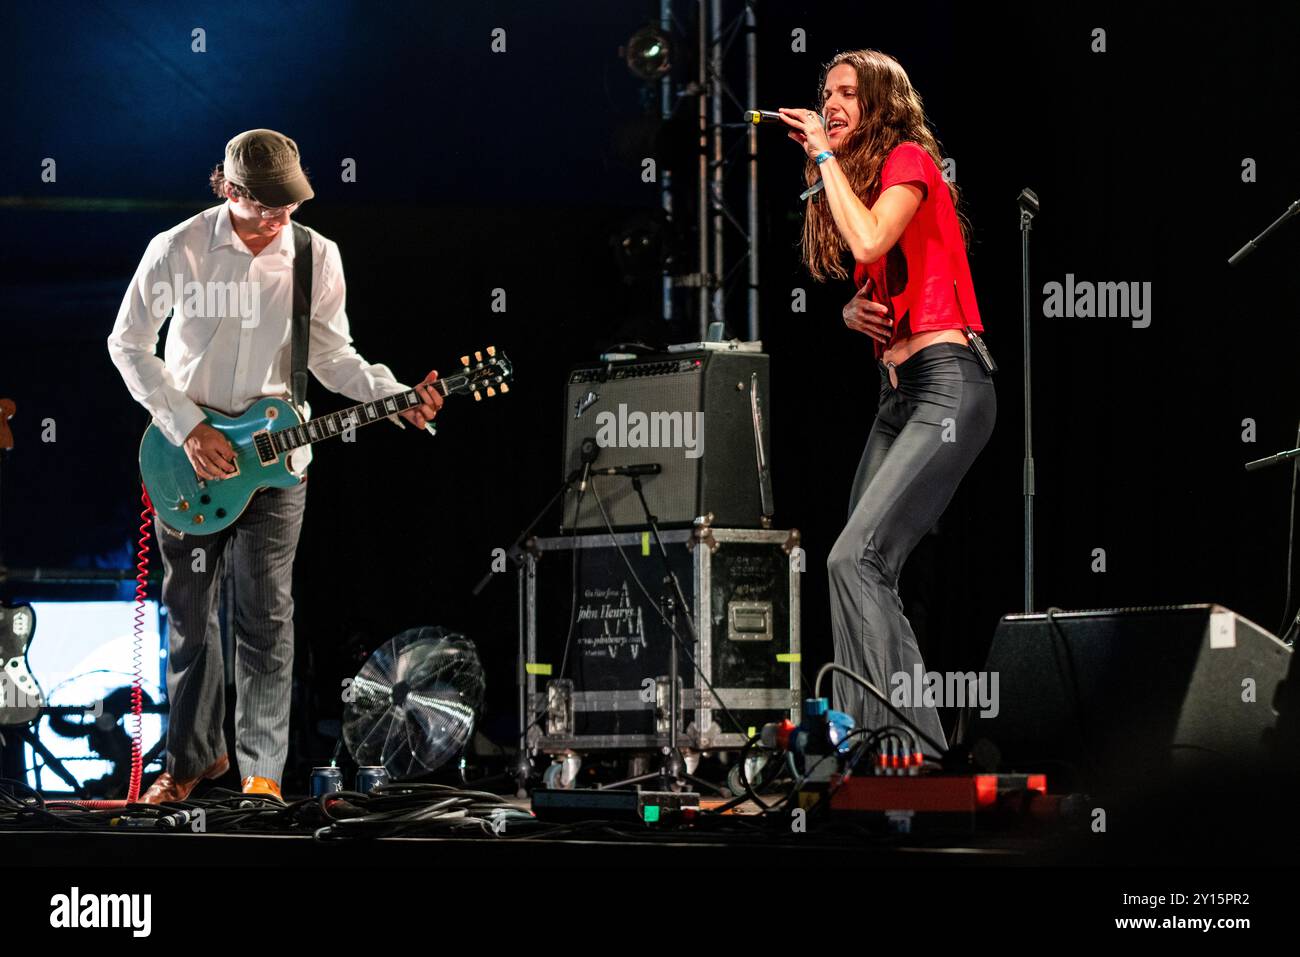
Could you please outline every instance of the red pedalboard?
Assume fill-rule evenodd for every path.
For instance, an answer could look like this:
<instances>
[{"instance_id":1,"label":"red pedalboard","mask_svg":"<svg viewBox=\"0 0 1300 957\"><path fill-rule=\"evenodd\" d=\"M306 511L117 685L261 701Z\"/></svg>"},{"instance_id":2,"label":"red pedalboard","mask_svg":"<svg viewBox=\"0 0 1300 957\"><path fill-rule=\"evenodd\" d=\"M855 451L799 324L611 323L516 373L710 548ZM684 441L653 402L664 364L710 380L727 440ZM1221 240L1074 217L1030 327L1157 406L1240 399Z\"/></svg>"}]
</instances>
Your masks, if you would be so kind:
<instances>
[{"instance_id":1,"label":"red pedalboard","mask_svg":"<svg viewBox=\"0 0 1300 957\"><path fill-rule=\"evenodd\" d=\"M832 779L830 789L830 806L833 811L858 812L891 812L898 811L956 813L974 813L995 809L1000 796L1016 792L1032 791L1047 795L1046 774L976 774L958 775L930 774L926 775L866 775Z\"/></svg>"}]
</instances>

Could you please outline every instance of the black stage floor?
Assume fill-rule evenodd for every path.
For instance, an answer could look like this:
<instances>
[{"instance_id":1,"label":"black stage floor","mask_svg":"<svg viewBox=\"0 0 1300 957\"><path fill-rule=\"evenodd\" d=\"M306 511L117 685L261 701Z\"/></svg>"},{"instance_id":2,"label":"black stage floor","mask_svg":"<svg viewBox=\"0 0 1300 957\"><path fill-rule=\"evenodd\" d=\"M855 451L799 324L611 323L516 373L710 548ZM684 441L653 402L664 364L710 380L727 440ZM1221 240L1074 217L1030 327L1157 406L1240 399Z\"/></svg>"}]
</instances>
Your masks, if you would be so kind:
<instances>
[{"instance_id":1,"label":"black stage floor","mask_svg":"<svg viewBox=\"0 0 1300 957\"><path fill-rule=\"evenodd\" d=\"M1295 814L1279 821L1274 803L1193 800L1180 807L1161 802L1114 809L1110 829L1099 830L1087 822L1070 826L1025 822L939 824L919 815L911 833L894 833L878 818L851 816L810 822L807 831L795 832L786 820L765 819L742 805L734 814L707 816L688 826L652 828L634 821L563 824L533 821L507 825L500 834L431 829L413 836L313 836L321 822L301 814L296 824L281 820L274 829L250 827L205 833L159 829L152 821L130 823L107 815L94 822L0 828L0 860L7 866L68 868L203 867L325 868L454 866L460 868L534 867L671 868L705 866L725 859L729 868L762 868L809 865L833 868L998 867L1291 866L1296 842ZM509 803L526 812L528 801L511 799Z\"/></svg>"},{"instance_id":2,"label":"black stage floor","mask_svg":"<svg viewBox=\"0 0 1300 957\"><path fill-rule=\"evenodd\" d=\"M1108 829L1032 822L943 826L915 817L912 834L882 832L882 820L858 817L810 820L807 833L796 833L780 815L704 814L688 827L655 829L635 821L558 825L515 817L498 833L342 837L314 836L322 822L310 801L264 811L277 828L199 833L159 829L155 821L108 811L85 817L60 810L49 826L0 827L0 881L7 883L6 909L42 935L57 900L126 895L149 898L152 940L189 940L199 919L255 932L258 943L377 942L398 926L424 928L445 942L448 929L523 942L530 930L561 926L609 944L610 936L591 936L614 916L649 935L666 919L692 936L711 922L727 941L744 928L750 945L771 944L779 932L808 942L809 920L842 934L910 932L931 943L946 937L973 940L982 934L1042 932L1039 943L1117 932L1117 918L1248 918L1258 926L1288 919L1291 880L1275 868L1292 866L1297 827L1274 815L1287 796L1278 789L1275 802L1231 801L1204 792L1175 807L1162 796L1153 804L1111 807ZM1188 903L1147 908L1132 895L1184 894ZM1190 905L1202 893L1248 895L1246 904ZM212 820L229 821L213 801Z\"/></svg>"},{"instance_id":3,"label":"black stage floor","mask_svg":"<svg viewBox=\"0 0 1300 957\"><path fill-rule=\"evenodd\" d=\"M38 830L0 833L0 857L8 865L28 867L243 867L255 861L259 867L324 868L451 866L459 868L534 867L694 867L725 859L729 867L775 867L816 862L820 866L852 865L857 867L980 866L1038 866L1085 861L1083 850L1011 837L958 840L937 837L847 844L810 837L804 841L764 842L688 833L626 839L594 839L407 837L318 841L307 835L275 834L207 834Z\"/></svg>"}]
</instances>

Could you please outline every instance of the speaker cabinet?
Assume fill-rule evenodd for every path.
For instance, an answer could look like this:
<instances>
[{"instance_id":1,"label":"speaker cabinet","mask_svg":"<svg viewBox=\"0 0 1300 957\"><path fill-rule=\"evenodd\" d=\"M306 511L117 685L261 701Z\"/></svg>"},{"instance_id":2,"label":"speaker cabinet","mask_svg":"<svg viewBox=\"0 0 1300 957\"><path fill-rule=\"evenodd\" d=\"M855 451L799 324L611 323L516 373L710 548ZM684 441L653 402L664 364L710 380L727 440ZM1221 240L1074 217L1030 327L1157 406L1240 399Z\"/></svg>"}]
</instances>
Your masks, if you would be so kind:
<instances>
[{"instance_id":1,"label":"speaker cabinet","mask_svg":"<svg viewBox=\"0 0 1300 957\"><path fill-rule=\"evenodd\" d=\"M762 507L751 403L752 388L756 383L763 411L762 439L766 455L771 456L767 424L770 418L769 357L758 353L702 351L645 357L631 362L582 366L571 371L565 390L564 477L582 467L581 448L584 439L596 439L599 451L595 467L658 463L663 472L641 479L647 503L662 528L689 527L697 516L712 512L714 527L761 528ZM600 476L592 480L616 530L646 528L644 512L628 477ZM604 531L605 525L594 496L587 492L575 517L574 496L568 498L561 526L566 531Z\"/></svg>"},{"instance_id":2,"label":"speaker cabinet","mask_svg":"<svg viewBox=\"0 0 1300 957\"><path fill-rule=\"evenodd\" d=\"M970 741L986 738L999 748L1003 770L1047 771L1070 785L1116 784L1133 787L1146 776L1206 768L1237 769L1275 760L1269 736L1278 721L1277 693L1290 665L1292 651L1270 633L1230 610L1214 604L1157 607L1005 616L997 628L985 670L999 677L998 714L973 717Z\"/></svg>"}]
</instances>

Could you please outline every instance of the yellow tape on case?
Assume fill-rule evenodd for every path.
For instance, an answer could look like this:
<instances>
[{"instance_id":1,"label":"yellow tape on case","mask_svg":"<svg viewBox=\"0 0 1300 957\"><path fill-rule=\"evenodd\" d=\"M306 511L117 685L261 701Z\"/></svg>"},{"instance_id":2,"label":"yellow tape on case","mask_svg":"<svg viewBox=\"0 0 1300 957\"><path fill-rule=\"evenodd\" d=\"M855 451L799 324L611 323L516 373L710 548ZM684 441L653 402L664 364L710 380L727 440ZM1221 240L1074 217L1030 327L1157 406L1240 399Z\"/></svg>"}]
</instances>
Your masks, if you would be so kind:
<instances>
[{"instance_id":1,"label":"yellow tape on case","mask_svg":"<svg viewBox=\"0 0 1300 957\"><path fill-rule=\"evenodd\" d=\"M548 664L528 662L525 666L526 673L533 675L543 675L548 676L552 674L552 665Z\"/></svg>"},{"instance_id":2,"label":"yellow tape on case","mask_svg":"<svg viewBox=\"0 0 1300 957\"><path fill-rule=\"evenodd\" d=\"M641 541L641 552L642 556L650 556L650 535L649 531L643 531Z\"/></svg>"},{"instance_id":3,"label":"yellow tape on case","mask_svg":"<svg viewBox=\"0 0 1300 957\"><path fill-rule=\"evenodd\" d=\"M801 662L801 653L780 653L776 655L777 661L783 663L797 663Z\"/></svg>"}]
</instances>

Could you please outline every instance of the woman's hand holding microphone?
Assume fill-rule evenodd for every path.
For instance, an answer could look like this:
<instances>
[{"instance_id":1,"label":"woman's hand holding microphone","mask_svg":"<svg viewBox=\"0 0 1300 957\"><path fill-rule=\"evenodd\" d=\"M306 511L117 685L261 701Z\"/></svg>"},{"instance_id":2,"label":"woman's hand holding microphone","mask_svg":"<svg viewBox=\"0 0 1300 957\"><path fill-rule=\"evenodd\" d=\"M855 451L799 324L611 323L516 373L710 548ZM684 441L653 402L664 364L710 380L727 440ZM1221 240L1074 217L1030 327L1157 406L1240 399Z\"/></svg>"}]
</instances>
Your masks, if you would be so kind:
<instances>
[{"instance_id":1,"label":"woman's hand holding microphone","mask_svg":"<svg viewBox=\"0 0 1300 957\"><path fill-rule=\"evenodd\" d=\"M888 344L893 334L893 322L889 315L889 307L869 298L873 283L869 280L842 309L843 320L848 328L863 333L884 344ZM778 112L790 129L787 135L803 148L808 157L815 160L819 157L830 153L829 137L821 118L814 110L781 108Z\"/></svg>"}]
</instances>

